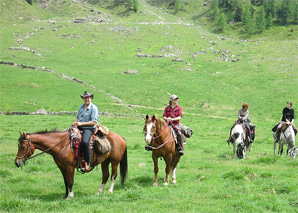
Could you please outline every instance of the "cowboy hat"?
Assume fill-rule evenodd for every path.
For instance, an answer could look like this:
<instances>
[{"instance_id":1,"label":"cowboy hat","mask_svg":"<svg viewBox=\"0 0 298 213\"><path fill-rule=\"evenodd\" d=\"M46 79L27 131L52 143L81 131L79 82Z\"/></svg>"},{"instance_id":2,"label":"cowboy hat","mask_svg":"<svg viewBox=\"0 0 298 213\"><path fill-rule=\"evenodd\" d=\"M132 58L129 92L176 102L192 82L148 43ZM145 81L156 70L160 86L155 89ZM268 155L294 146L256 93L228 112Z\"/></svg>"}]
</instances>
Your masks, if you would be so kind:
<instances>
[{"instance_id":1,"label":"cowboy hat","mask_svg":"<svg viewBox=\"0 0 298 213\"><path fill-rule=\"evenodd\" d=\"M94 95L89 92L90 91L85 91L83 95L80 95L82 99L83 98L88 97L92 97L92 100Z\"/></svg>"}]
</instances>

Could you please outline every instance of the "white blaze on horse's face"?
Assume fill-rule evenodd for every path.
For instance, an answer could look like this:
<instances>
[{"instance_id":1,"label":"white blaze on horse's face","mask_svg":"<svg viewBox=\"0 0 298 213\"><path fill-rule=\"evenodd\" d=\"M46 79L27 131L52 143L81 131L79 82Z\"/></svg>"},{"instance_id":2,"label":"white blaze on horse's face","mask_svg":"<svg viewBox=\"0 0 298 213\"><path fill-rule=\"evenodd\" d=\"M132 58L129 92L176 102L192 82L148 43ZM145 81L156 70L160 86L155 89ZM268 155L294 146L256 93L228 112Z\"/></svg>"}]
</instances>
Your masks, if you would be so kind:
<instances>
[{"instance_id":1,"label":"white blaze on horse's face","mask_svg":"<svg viewBox=\"0 0 298 213\"><path fill-rule=\"evenodd\" d=\"M145 139L146 143L150 143L152 139L153 134L151 132L153 124L152 121L150 124L149 122L146 126L146 134Z\"/></svg>"}]
</instances>

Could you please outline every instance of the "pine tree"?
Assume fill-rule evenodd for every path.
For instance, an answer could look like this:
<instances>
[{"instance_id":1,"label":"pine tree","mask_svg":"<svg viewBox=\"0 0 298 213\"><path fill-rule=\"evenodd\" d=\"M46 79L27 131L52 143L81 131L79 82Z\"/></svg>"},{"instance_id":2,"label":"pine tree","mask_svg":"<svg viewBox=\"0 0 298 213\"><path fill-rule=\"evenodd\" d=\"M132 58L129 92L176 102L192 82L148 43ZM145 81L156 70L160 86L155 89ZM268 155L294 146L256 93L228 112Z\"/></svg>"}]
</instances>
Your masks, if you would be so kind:
<instances>
[{"instance_id":1,"label":"pine tree","mask_svg":"<svg viewBox=\"0 0 298 213\"><path fill-rule=\"evenodd\" d=\"M245 7L244 8L244 9L241 19L244 25L248 25L247 24L251 18L250 8L247 6Z\"/></svg>"},{"instance_id":2,"label":"pine tree","mask_svg":"<svg viewBox=\"0 0 298 213\"><path fill-rule=\"evenodd\" d=\"M225 13L221 13L220 17L218 21L218 25L220 30L223 32L226 30L227 24L226 18L224 14Z\"/></svg>"},{"instance_id":3,"label":"pine tree","mask_svg":"<svg viewBox=\"0 0 298 213\"><path fill-rule=\"evenodd\" d=\"M215 23L217 24L219 20L220 14L219 8L219 4L218 0L214 0L213 5L213 9L214 7L213 11L213 15L214 23Z\"/></svg>"},{"instance_id":4,"label":"pine tree","mask_svg":"<svg viewBox=\"0 0 298 213\"><path fill-rule=\"evenodd\" d=\"M174 0L175 11L176 13L182 9L182 5L181 0Z\"/></svg>"},{"instance_id":5,"label":"pine tree","mask_svg":"<svg viewBox=\"0 0 298 213\"><path fill-rule=\"evenodd\" d=\"M266 18L266 25L267 27L271 27L273 24L273 20L271 12L270 11Z\"/></svg>"},{"instance_id":6,"label":"pine tree","mask_svg":"<svg viewBox=\"0 0 298 213\"><path fill-rule=\"evenodd\" d=\"M280 8L279 9L277 13L278 19L283 25L287 25L289 21L290 16L290 12L289 3L288 5L289 1L287 0L283 0L283 1Z\"/></svg>"},{"instance_id":7,"label":"pine tree","mask_svg":"<svg viewBox=\"0 0 298 213\"><path fill-rule=\"evenodd\" d=\"M255 13L252 17L252 18L249 19L246 25L248 34L251 35L255 33Z\"/></svg>"},{"instance_id":8,"label":"pine tree","mask_svg":"<svg viewBox=\"0 0 298 213\"><path fill-rule=\"evenodd\" d=\"M266 25L265 18L265 14L264 9L265 8L261 7L257 17L256 24L258 33L259 32L263 32L265 29Z\"/></svg>"},{"instance_id":9,"label":"pine tree","mask_svg":"<svg viewBox=\"0 0 298 213\"><path fill-rule=\"evenodd\" d=\"M139 1L137 0L133 0L133 11L137 13L139 9Z\"/></svg>"}]
</instances>

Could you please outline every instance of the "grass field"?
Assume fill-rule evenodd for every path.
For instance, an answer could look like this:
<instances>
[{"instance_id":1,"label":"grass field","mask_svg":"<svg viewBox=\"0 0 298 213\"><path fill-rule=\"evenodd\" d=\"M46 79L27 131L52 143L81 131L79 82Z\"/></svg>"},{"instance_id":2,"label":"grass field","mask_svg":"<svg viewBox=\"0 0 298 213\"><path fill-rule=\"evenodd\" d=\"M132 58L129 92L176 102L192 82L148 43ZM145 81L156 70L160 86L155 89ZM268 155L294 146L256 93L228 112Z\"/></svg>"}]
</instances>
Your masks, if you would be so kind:
<instances>
[{"instance_id":1,"label":"grass field","mask_svg":"<svg viewBox=\"0 0 298 213\"><path fill-rule=\"evenodd\" d=\"M246 37L240 29L230 30L224 34L216 34L205 13L206 9L200 6L204 1L191 2L186 13L174 14L162 5L157 6L141 0L139 13L123 13L123 8L84 4L68 0L48 5L47 12L34 3L31 7L24 1L0 0L1 9L0 54L1 61L48 69L54 72L24 68L0 64L0 112L8 114L15 112L34 112L42 108L48 111L77 111L82 101L79 96L87 89L95 94L94 102L101 112L107 112L110 116L100 116L100 123L126 138L128 149L128 176L125 186L121 186L118 177L113 194L105 193L95 196L101 181L100 167L89 174L76 174L74 188L75 198L68 200L62 199L65 192L62 175L50 156L46 154L27 162L26 166L18 168L14 165L19 131L27 133L56 127L62 130L70 126L75 119L75 115L30 115L24 116L0 115L0 212L105 212L157 212L298 212L298 182L297 175L298 161L285 156L274 156L271 127L279 120L287 101L293 101L293 109L297 112L298 96L297 26L276 26L260 35ZM168 101L168 92L177 95L184 112L182 123L193 128L194 134L187 142L185 153L177 168L177 185L162 186L164 175L164 162L160 160L159 187L153 187L154 172L150 152L145 151L143 129L145 114L154 114L160 117ZM230 128L237 116L237 112L243 102L250 103L250 117L256 125L256 138L251 156L244 160L232 160L232 146L228 146L226 142ZM63 75L79 79L82 83L62 78ZM31 50L10 50L11 47L27 47ZM129 70L137 70L140 74L124 74ZM86 19L85 23L73 23L78 18ZM137 57L136 54L145 54L150 57ZM96 18L103 19L103 22L95 22ZM184 62L172 61L178 58Z\"/></svg>"}]
</instances>

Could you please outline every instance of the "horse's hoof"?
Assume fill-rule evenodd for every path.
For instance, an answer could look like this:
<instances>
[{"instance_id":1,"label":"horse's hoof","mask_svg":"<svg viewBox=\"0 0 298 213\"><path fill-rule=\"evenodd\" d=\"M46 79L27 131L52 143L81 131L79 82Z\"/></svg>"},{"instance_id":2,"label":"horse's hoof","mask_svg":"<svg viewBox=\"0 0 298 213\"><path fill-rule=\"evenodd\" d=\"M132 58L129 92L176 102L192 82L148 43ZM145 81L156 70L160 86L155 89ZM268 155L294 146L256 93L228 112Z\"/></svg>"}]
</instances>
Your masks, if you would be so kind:
<instances>
[{"instance_id":1,"label":"horse's hoof","mask_svg":"<svg viewBox=\"0 0 298 213\"><path fill-rule=\"evenodd\" d=\"M154 182L153 185L155 187L159 186L158 185L158 182Z\"/></svg>"},{"instance_id":2,"label":"horse's hoof","mask_svg":"<svg viewBox=\"0 0 298 213\"><path fill-rule=\"evenodd\" d=\"M173 179L172 182L174 184L178 183L177 182L176 179Z\"/></svg>"},{"instance_id":3,"label":"horse's hoof","mask_svg":"<svg viewBox=\"0 0 298 213\"><path fill-rule=\"evenodd\" d=\"M169 182L163 182L165 183L162 185L167 186L169 185Z\"/></svg>"}]
</instances>

